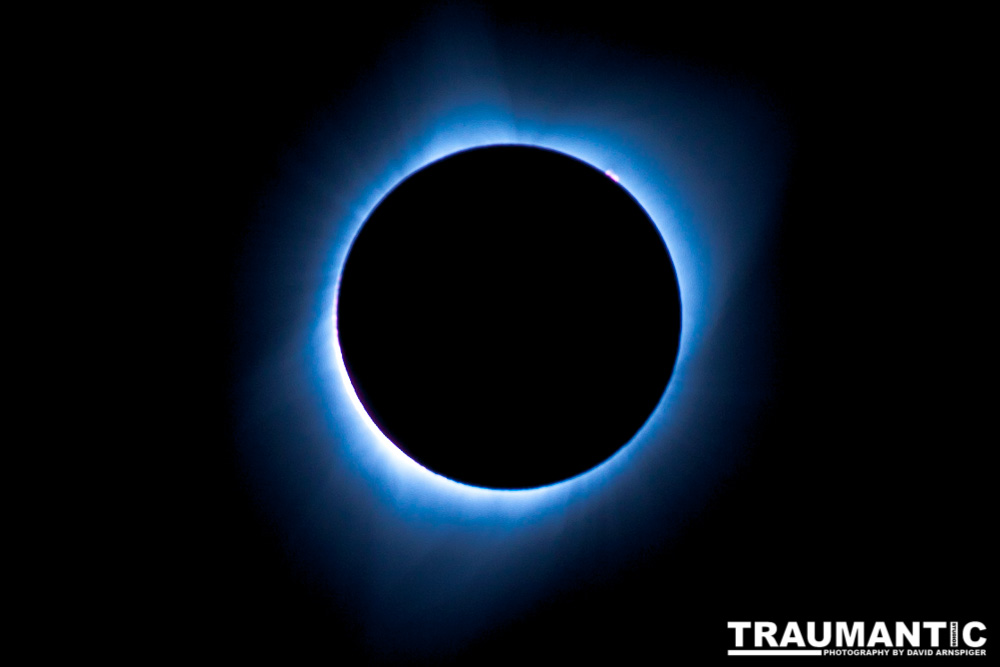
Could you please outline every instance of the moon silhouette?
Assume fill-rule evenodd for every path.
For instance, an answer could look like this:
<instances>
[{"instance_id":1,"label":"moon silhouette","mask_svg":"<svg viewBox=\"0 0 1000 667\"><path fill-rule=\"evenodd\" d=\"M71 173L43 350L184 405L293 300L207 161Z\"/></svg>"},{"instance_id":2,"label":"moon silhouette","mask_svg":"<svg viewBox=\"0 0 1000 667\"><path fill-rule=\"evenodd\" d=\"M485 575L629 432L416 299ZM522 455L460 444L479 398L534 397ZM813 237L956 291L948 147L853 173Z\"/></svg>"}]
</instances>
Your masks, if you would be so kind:
<instances>
[{"instance_id":1,"label":"moon silhouette","mask_svg":"<svg viewBox=\"0 0 1000 667\"><path fill-rule=\"evenodd\" d=\"M369 416L390 441L426 469L467 485L500 489L534 488L574 477L602 463L629 442L653 412L671 377L678 350L681 322L680 294L674 267L664 241L646 212L617 180L593 166L559 152L530 146L500 145L465 150L432 163L405 179L376 206L353 242L341 275L337 303L337 335L350 382Z\"/></svg>"}]
</instances>

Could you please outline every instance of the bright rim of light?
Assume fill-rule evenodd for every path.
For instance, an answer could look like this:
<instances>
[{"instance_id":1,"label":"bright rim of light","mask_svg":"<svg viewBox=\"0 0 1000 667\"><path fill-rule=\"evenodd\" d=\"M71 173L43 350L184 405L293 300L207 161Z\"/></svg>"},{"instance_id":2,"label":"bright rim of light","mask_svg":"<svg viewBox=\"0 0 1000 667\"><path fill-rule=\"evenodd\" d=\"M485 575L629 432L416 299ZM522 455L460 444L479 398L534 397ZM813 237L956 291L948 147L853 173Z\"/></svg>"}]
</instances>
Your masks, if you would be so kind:
<instances>
[{"instance_id":1,"label":"bright rim of light","mask_svg":"<svg viewBox=\"0 0 1000 667\"><path fill-rule=\"evenodd\" d=\"M324 377L348 454L356 462L375 490L407 502L414 508L439 513L447 508L459 515L511 519L566 506L572 499L592 492L620 474L640 447L648 442L650 426L668 417L676 402L686 367L695 351L705 315L702 305L707 288L698 269L704 259L696 255L699 244L678 222L661 189L652 184L665 182L655 162L630 160L628 142L595 130L532 128L480 117L473 122L456 119L435 129L421 148L387 171L359 200L350 217L338 224L338 238L331 260L330 286L325 301L328 307L318 326L319 345L326 350ZM362 405L347 374L337 333L336 316L340 279L350 246L363 224L378 203L406 177L429 164L460 151L499 144L519 144L555 150L593 165L615 165L615 172L606 171L617 183L619 174L630 184L629 191L652 219L668 247L678 279L682 308L682 327L675 369L663 397L643 427L609 459L585 473L547 486L523 490L488 489L457 482L426 469L407 456L380 431Z\"/></svg>"}]
</instances>

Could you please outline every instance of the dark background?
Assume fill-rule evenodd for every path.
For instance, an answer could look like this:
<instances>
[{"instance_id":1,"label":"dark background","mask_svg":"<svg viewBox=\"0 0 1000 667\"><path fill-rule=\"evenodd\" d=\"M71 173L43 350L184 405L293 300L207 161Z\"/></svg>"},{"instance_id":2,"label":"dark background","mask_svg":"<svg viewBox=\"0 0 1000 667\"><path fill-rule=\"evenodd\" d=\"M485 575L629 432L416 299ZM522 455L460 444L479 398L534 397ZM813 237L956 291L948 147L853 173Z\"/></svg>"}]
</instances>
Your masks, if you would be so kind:
<instances>
[{"instance_id":1,"label":"dark background","mask_svg":"<svg viewBox=\"0 0 1000 667\"><path fill-rule=\"evenodd\" d=\"M989 620L994 590L993 513L987 509L994 437L977 425L993 404L977 377L989 374L977 323L991 302L980 300L986 272L974 257L988 219L972 205L966 173L978 151L968 137L979 44L963 38L963 20L864 15L731 15L720 9L695 18L664 7L530 8L514 4L480 10L486 21L515 32L596 43L644 58L664 58L753 87L780 109L792 142L774 252L768 257L775 315L766 330L776 338L773 394L741 441L738 465L680 520L679 533L603 577L581 579L457 648L382 653L368 643L354 602L289 548L289 528L260 492L246 459L237 388L265 344L266 316L246 324L247 303L278 298L279 289L253 270L255 238L272 233L261 221L268 193L287 170L288 154L308 155L312 134L348 113L337 104L347 92L387 75L376 66L407 32L432 20L427 7L354 9L328 16L203 17L185 28L160 64L170 76L171 110L190 161L176 182L196 198L175 229L191 250L178 268L193 289L180 343L196 351L185 407L191 426L174 454L184 470L174 566L183 600L169 610L155 637L172 648L197 645L219 656L283 656L355 664L371 661L486 663L497 661L663 659L723 655L731 640L725 625L730 620Z\"/></svg>"}]
</instances>

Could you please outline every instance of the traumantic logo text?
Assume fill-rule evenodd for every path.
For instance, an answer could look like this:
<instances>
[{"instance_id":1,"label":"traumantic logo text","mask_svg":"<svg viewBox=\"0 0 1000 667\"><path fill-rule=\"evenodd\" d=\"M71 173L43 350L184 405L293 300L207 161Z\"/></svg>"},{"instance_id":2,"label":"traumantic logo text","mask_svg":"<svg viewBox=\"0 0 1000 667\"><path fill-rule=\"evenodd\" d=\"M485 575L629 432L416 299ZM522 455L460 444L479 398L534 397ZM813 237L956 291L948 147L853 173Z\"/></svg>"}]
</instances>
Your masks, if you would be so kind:
<instances>
[{"instance_id":1,"label":"traumantic logo text","mask_svg":"<svg viewBox=\"0 0 1000 667\"><path fill-rule=\"evenodd\" d=\"M878 622L871 624L863 622L789 622L780 627L777 623L765 621L738 621L727 623L732 632L733 646L727 653L731 656L789 655L804 656L911 656L926 655L949 656L986 656L986 625L979 621L963 622L928 621L922 622Z\"/></svg>"}]
</instances>

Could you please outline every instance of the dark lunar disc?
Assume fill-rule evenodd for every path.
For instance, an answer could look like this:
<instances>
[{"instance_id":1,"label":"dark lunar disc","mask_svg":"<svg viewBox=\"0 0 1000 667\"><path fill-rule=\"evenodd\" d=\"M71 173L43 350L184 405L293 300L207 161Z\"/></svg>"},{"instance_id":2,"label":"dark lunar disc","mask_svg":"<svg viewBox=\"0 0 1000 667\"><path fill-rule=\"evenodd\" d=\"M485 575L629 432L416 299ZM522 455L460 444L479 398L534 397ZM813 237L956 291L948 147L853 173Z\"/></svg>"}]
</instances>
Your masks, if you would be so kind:
<instances>
[{"instance_id":1,"label":"dark lunar disc","mask_svg":"<svg viewBox=\"0 0 1000 667\"><path fill-rule=\"evenodd\" d=\"M528 488L550 484L580 474L606 460L633 437L660 400L673 370L680 334L680 299L675 271L663 241L650 218L626 190L592 166L560 153L528 146L491 146L454 154L412 174L383 199L364 224L349 253L338 290L337 329L346 368L362 404L382 432L405 453L431 471L471 485L496 488Z\"/></svg>"}]
</instances>

